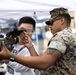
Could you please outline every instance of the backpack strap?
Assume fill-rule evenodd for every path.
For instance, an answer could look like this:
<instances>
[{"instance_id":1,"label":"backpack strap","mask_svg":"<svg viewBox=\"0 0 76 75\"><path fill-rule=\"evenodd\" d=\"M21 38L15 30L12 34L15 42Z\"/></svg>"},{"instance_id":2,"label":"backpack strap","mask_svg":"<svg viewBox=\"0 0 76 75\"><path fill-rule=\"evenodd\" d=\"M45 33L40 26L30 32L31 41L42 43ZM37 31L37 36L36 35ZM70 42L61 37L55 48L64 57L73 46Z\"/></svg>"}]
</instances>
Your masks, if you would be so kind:
<instances>
[{"instance_id":1,"label":"backpack strap","mask_svg":"<svg viewBox=\"0 0 76 75\"><path fill-rule=\"evenodd\" d=\"M17 53L17 54L26 47L24 46L22 47L21 47ZM15 61L14 58L10 58L10 61L14 62Z\"/></svg>"},{"instance_id":2,"label":"backpack strap","mask_svg":"<svg viewBox=\"0 0 76 75\"><path fill-rule=\"evenodd\" d=\"M20 48L17 54L26 47L24 46L21 48Z\"/></svg>"}]
</instances>

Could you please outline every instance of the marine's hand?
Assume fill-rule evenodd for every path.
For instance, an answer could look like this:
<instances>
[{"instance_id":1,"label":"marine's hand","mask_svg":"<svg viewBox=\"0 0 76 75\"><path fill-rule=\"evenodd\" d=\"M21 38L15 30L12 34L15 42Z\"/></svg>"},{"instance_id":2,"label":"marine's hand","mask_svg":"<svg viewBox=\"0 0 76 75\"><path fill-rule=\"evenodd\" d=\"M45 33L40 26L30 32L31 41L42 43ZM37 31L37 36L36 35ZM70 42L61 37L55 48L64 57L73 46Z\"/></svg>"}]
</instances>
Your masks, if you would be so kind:
<instances>
[{"instance_id":1,"label":"marine's hand","mask_svg":"<svg viewBox=\"0 0 76 75\"><path fill-rule=\"evenodd\" d=\"M10 59L11 55L10 51L7 49L3 41L2 42L2 49L0 53L0 60L6 59Z\"/></svg>"},{"instance_id":2,"label":"marine's hand","mask_svg":"<svg viewBox=\"0 0 76 75\"><path fill-rule=\"evenodd\" d=\"M7 63L11 60L0 60L0 63L4 64L2 63Z\"/></svg>"}]
</instances>

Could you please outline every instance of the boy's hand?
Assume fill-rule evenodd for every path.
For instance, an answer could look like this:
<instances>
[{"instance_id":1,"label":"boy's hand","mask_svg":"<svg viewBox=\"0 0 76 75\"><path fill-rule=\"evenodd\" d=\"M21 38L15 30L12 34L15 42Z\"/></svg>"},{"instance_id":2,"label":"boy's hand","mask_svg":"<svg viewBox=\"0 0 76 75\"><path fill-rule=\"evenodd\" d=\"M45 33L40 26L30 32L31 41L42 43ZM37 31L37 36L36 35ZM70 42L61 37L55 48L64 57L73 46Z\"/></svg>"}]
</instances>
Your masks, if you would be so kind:
<instances>
[{"instance_id":1,"label":"boy's hand","mask_svg":"<svg viewBox=\"0 0 76 75\"><path fill-rule=\"evenodd\" d=\"M23 42L24 46L29 47L27 46L32 46L32 42L30 38L27 34L27 33L24 32L20 34L21 41Z\"/></svg>"}]
</instances>

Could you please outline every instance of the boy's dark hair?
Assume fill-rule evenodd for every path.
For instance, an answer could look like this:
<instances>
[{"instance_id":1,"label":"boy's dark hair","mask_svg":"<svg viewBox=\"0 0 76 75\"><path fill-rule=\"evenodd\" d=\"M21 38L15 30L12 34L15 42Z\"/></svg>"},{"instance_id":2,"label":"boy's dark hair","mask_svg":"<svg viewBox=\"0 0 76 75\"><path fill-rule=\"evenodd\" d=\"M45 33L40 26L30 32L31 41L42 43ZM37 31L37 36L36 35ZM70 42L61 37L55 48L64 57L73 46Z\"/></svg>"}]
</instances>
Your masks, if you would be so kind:
<instances>
[{"instance_id":1,"label":"boy's dark hair","mask_svg":"<svg viewBox=\"0 0 76 75\"><path fill-rule=\"evenodd\" d=\"M32 17L26 16L21 18L20 19L18 25L19 26L23 23L28 23L33 25L33 29L35 30L35 26L36 22L35 21Z\"/></svg>"}]
</instances>

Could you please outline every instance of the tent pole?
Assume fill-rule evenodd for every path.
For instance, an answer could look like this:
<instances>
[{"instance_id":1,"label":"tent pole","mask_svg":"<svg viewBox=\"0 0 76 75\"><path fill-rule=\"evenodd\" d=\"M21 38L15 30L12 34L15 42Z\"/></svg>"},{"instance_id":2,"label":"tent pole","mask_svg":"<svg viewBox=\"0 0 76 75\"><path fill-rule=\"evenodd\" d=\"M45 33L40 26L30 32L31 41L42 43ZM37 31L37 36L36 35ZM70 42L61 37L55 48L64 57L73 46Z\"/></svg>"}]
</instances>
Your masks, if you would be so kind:
<instances>
[{"instance_id":1,"label":"tent pole","mask_svg":"<svg viewBox=\"0 0 76 75\"><path fill-rule=\"evenodd\" d=\"M76 29L76 0L75 2L75 6L74 13L74 17L75 27Z\"/></svg>"}]
</instances>

